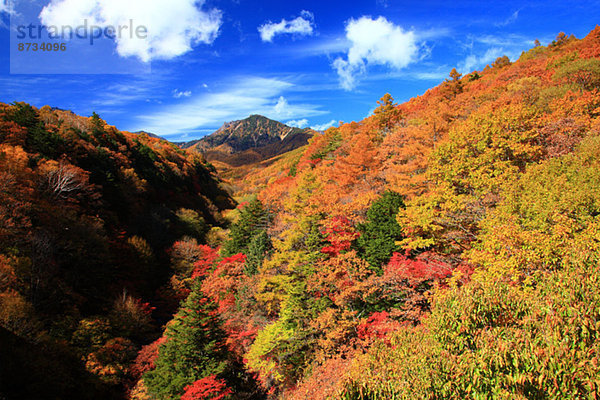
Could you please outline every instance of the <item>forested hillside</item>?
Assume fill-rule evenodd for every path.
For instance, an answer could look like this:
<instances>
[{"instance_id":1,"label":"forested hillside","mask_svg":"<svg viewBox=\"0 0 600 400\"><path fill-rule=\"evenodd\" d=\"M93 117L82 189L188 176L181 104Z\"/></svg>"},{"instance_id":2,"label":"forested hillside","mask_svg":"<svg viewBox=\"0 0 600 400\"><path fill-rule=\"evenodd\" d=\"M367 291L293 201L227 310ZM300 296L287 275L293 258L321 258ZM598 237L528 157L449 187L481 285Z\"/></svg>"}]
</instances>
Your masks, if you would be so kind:
<instances>
[{"instance_id":1,"label":"forested hillside","mask_svg":"<svg viewBox=\"0 0 600 400\"><path fill-rule=\"evenodd\" d=\"M199 245L183 279L191 293L153 350L152 360L133 398L223 399L244 397L231 371L242 366L223 361L223 345L257 378L268 399L550 398L596 398L600 393L599 336L600 328L600 202L600 31L599 27L581 40L561 34L548 46L537 45L514 62L503 56L483 70L462 76L454 70L443 84L399 106L386 94L371 117L316 134L305 147L282 156L275 163L247 176L229 234L220 249Z\"/></svg>"},{"instance_id":2,"label":"forested hillside","mask_svg":"<svg viewBox=\"0 0 600 400\"><path fill-rule=\"evenodd\" d=\"M25 104L1 105L0 124L0 398L60 398L203 399L596 399L600 391L600 26L582 40L561 33L549 46L537 45L514 62L503 56L484 69L463 76L453 69L444 83L401 105L395 104L391 95L383 95L371 117L316 133L306 146L290 151L247 173L233 201L202 157L155 138L116 131L94 114L90 119L45 107L39 110Z\"/></svg>"},{"instance_id":3,"label":"forested hillside","mask_svg":"<svg viewBox=\"0 0 600 400\"><path fill-rule=\"evenodd\" d=\"M38 110L24 103L0 104L0 399L120 398L136 378L131 366L140 348L160 336L161 326L172 317L182 296L177 285L170 282L173 271L169 249L181 237L204 242L211 227L224 225L221 210L234 207L234 202L200 156L184 152L174 145L147 136L121 132L108 125L95 114L90 118L79 117L69 112L44 107Z\"/></svg>"}]
</instances>

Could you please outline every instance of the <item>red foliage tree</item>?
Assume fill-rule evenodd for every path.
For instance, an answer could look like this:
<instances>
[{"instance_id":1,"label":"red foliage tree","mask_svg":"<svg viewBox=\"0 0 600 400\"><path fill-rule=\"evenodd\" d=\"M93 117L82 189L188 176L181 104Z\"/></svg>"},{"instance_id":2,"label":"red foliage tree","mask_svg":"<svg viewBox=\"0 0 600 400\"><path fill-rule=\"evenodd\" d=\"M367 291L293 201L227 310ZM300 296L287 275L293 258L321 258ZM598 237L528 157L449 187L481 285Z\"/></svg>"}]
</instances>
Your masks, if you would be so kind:
<instances>
[{"instance_id":1,"label":"red foliage tree","mask_svg":"<svg viewBox=\"0 0 600 400\"><path fill-rule=\"evenodd\" d=\"M350 221L345 216L338 216L331 219L322 233L326 236L327 241L329 241L330 245L323 247L321 251L329 256L334 257L345 251L349 250L353 241L361 235L357 232L356 232Z\"/></svg>"},{"instance_id":2,"label":"red foliage tree","mask_svg":"<svg viewBox=\"0 0 600 400\"><path fill-rule=\"evenodd\" d=\"M384 274L378 279L382 292L382 297L389 300L402 299L402 307L390 311L393 317L406 321L418 322L424 313L429 310L429 302L427 295L434 282L447 278L452 272L451 266L440 260L433 253L423 253L416 259L411 259L401 253L394 253L388 265L384 267Z\"/></svg>"},{"instance_id":3,"label":"red foliage tree","mask_svg":"<svg viewBox=\"0 0 600 400\"><path fill-rule=\"evenodd\" d=\"M397 321L393 320L389 318L389 313L385 311L372 313L366 321L357 327L357 331L359 339L365 340L382 339L386 338L388 334L399 329L401 324Z\"/></svg>"},{"instance_id":4,"label":"red foliage tree","mask_svg":"<svg viewBox=\"0 0 600 400\"><path fill-rule=\"evenodd\" d=\"M219 313L225 312L235 304L235 294L244 277L244 266L246 259L246 255L240 253L223 259L206 279L202 285L202 289L205 294L218 304Z\"/></svg>"},{"instance_id":5,"label":"red foliage tree","mask_svg":"<svg viewBox=\"0 0 600 400\"><path fill-rule=\"evenodd\" d=\"M0 120L0 141L4 143L16 146L24 146L27 134L27 130L23 127L11 121Z\"/></svg>"},{"instance_id":6,"label":"red foliage tree","mask_svg":"<svg viewBox=\"0 0 600 400\"><path fill-rule=\"evenodd\" d=\"M204 245L200 245L201 255L199 259L194 264L194 269L192 275L192 279L199 278L203 278L209 273L213 266L218 256L218 249L214 249L208 246Z\"/></svg>"},{"instance_id":7,"label":"red foliage tree","mask_svg":"<svg viewBox=\"0 0 600 400\"><path fill-rule=\"evenodd\" d=\"M234 393L233 392L222 379L218 379L214 374L196 381L192 384L187 386L184 393L181 397L181 400L222 400L227 398Z\"/></svg>"},{"instance_id":8,"label":"red foliage tree","mask_svg":"<svg viewBox=\"0 0 600 400\"><path fill-rule=\"evenodd\" d=\"M166 337L161 337L155 341L150 344L145 346L139 351L138 355L135 360L131 370L132 375L137 379L138 379L146 372L155 368L154 364L158 356L159 349L160 345L164 343L167 340Z\"/></svg>"},{"instance_id":9,"label":"red foliage tree","mask_svg":"<svg viewBox=\"0 0 600 400\"><path fill-rule=\"evenodd\" d=\"M241 358L253 341L259 328L255 317L257 313L252 295L253 289L257 286L256 277L249 277L244 272L246 255L240 253L221 260L211 272L207 274L202 284L202 289L205 295L218 305L218 313L224 324L223 326L227 334L226 344L230 351Z\"/></svg>"},{"instance_id":10,"label":"red foliage tree","mask_svg":"<svg viewBox=\"0 0 600 400\"><path fill-rule=\"evenodd\" d=\"M426 254L421 255L419 259L411 259L400 253L394 253L389 263L384 269L384 279L398 282L403 281L407 282L410 286L415 287L426 281L440 280L448 276L452 271L449 265L443 262L427 258Z\"/></svg>"}]
</instances>

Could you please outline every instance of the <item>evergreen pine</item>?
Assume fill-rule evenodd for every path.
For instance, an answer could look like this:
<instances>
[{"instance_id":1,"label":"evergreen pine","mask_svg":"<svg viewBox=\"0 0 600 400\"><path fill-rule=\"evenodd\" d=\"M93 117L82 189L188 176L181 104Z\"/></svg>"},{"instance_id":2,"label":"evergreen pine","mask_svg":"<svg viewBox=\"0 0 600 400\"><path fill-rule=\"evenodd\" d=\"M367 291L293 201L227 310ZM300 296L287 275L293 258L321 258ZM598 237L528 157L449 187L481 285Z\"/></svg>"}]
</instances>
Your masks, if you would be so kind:
<instances>
[{"instance_id":1,"label":"evergreen pine","mask_svg":"<svg viewBox=\"0 0 600 400\"><path fill-rule=\"evenodd\" d=\"M255 275L258 271L258 269L262 264L263 261L272 248L272 244L270 238L265 230L261 230L259 234L255 236L250 242L247 251L247 257L245 267L245 273L249 276Z\"/></svg>"},{"instance_id":2,"label":"evergreen pine","mask_svg":"<svg viewBox=\"0 0 600 400\"><path fill-rule=\"evenodd\" d=\"M271 218L269 211L263 205L259 200L254 199L241 209L239 219L230 226L230 240L224 245L224 255L229 256L240 253L247 254L248 248L253 239L267 229Z\"/></svg>"},{"instance_id":3,"label":"evergreen pine","mask_svg":"<svg viewBox=\"0 0 600 400\"><path fill-rule=\"evenodd\" d=\"M396 217L401 207L404 207L403 197L398 193L390 191L386 191L378 200L373 203L367 212L367 218L366 222L358 226L358 231L362 234L357 240L355 245L360 256L369 263L370 267L377 272L381 273L383 265L388 263L394 251L399 251L400 247L396 245L397 241L403 238L401 226L397 222Z\"/></svg>"},{"instance_id":4,"label":"evergreen pine","mask_svg":"<svg viewBox=\"0 0 600 400\"><path fill-rule=\"evenodd\" d=\"M166 342L159 347L159 355L155 363L156 368L144 374L144 382L150 393L157 399L168 399L179 398L186 386L198 380L211 375L219 376L225 373L227 368L227 351L224 344L224 334L214 306L208 299L202 296L198 283L184 302L165 332Z\"/></svg>"}]
</instances>

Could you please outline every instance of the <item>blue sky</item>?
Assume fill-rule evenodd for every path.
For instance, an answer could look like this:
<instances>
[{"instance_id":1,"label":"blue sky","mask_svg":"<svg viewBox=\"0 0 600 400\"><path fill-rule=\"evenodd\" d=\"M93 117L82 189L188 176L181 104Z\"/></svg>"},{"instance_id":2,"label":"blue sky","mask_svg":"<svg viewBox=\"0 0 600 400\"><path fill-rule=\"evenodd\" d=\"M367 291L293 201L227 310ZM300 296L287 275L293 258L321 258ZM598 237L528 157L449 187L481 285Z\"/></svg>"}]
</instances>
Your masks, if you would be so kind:
<instances>
[{"instance_id":1,"label":"blue sky","mask_svg":"<svg viewBox=\"0 0 600 400\"><path fill-rule=\"evenodd\" d=\"M223 123L257 113L294 125L322 129L342 121L360 120L370 113L382 95L389 91L399 103L422 93L441 82L454 66L464 73L482 68L499 56L507 55L513 60L537 38L545 45L561 31L583 37L600 22L600 1L540 1L519 2L366 0L362 1L286 1L212 0L131 0L124 2L101 0L16 0L12 6L0 0L1 26L0 102L25 101L39 107L48 104L86 116L95 111L109 123L123 130L146 130L175 141L198 138L219 128ZM73 24L84 15L104 26L130 18L143 21L153 36L144 43L105 38L100 45L85 48L68 42L70 53L48 55L45 59L37 58L37 66L46 68L54 74L11 74L11 51L13 64L23 54L16 53L15 22L25 4L36 4L32 14L46 24ZM121 64L126 66L118 73L101 74ZM32 65L28 58L20 67ZM129 64L143 67L130 69ZM84 64L95 68L85 70Z\"/></svg>"}]
</instances>

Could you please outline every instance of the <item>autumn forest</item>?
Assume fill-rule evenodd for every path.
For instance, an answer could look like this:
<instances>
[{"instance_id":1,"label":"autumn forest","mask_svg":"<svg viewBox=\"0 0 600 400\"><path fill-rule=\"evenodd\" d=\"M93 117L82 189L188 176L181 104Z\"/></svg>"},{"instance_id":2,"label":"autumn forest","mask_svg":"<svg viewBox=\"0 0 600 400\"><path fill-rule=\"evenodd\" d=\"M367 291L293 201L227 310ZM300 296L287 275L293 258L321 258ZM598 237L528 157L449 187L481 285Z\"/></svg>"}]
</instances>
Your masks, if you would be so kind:
<instances>
[{"instance_id":1,"label":"autumn forest","mask_svg":"<svg viewBox=\"0 0 600 400\"><path fill-rule=\"evenodd\" d=\"M323 132L295 129L293 139L280 124L253 116L242 124L261 124L270 136L267 150L244 149L243 156L232 156L231 144L213 164L200 145L182 146L147 134L120 131L95 113L89 118L48 106L37 108L23 102L0 104L0 399L129 399L133 400L332 399L595 399L600 397L600 30L599 26L582 39L560 33L547 47L538 43L513 62L505 55L479 71L461 74L454 68L443 83L400 105L388 94L373 100L374 112L361 122L342 123Z\"/></svg>"}]
</instances>

